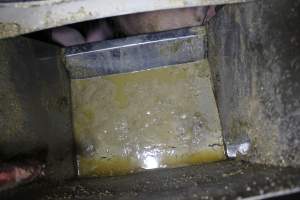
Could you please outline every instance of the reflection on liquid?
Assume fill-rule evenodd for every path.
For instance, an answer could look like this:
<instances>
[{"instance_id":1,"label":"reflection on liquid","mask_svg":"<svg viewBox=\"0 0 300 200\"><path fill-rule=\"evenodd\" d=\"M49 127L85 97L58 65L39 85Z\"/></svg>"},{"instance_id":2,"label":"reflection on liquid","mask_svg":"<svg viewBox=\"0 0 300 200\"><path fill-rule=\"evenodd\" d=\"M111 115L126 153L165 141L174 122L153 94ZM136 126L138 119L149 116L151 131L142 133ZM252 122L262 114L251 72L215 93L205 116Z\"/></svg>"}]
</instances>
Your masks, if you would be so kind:
<instances>
[{"instance_id":1,"label":"reflection on liquid","mask_svg":"<svg viewBox=\"0 0 300 200\"><path fill-rule=\"evenodd\" d=\"M143 164L144 164L143 168L146 169L154 169L159 167L159 162L155 159L157 158L150 156L148 156L144 159Z\"/></svg>"}]
</instances>

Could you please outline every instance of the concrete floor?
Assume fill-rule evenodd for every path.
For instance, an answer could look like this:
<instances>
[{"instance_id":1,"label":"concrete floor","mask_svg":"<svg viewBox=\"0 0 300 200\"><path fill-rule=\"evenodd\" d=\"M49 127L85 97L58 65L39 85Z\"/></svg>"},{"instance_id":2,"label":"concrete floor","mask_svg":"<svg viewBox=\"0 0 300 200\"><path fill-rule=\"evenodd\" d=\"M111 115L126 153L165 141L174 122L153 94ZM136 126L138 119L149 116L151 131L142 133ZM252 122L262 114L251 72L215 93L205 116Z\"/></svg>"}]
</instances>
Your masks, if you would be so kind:
<instances>
[{"instance_id":1,"label":"concrete floor","mask_svg":"<svg viewBox=\"0 0 300 200\"><path fill-rule=\"evenodd\" d=\"M175 199L179 200L184 199L234 199L240 197L242 198L272 193L280 190L290 192L294 191L300 187L300 170L293 168L282 168L252 164L235 161L224 161L222 162L172 169L165 169L142 172L134 175L102 178L77 179L58 184L42 182L28 185L0 194L1 200L20 199L24 198L33 200L52 199L74 199L78 200L87 199L103 199L107 200L114 199L161 199Z\"/></svg>"}]
</instances>

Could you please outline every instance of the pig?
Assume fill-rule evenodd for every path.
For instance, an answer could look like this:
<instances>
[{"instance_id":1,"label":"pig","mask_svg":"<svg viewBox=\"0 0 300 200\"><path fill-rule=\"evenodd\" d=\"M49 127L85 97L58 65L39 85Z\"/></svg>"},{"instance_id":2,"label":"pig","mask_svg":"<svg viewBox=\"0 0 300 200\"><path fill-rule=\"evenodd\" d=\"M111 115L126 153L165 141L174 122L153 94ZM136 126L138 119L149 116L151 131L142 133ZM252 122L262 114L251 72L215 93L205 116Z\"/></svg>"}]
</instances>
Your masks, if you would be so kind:
<instances>
[{"instance_id":1,"label":"pig","mask_svg":"<svg viewBox=\"0 0 300 200\"><path fill-rule=\"evenodd\" d=\"M53 41L65 47L92 42L105 40L113 38L116 33L126 36L155 32L157 32L187 27L203 25L209 21L216 13L215 10L215 6L206 6L202 7L197 7L165 10L119 16L110 19L112 22L113 26L107 22L107 19L103 19L85 23L85 35L78 30L69 26L56 28L52 30L51 36Z\"/></svg>"},{"instance_id":2,"label":"pig","mask_svg":"<svg viewBox=\"0 0 300 200\"><path fill-rule=\"evenodd\" d=\"M215 15L215 6L210 6L208 7L198 7L177 9L156 11L152 12L141 13L115 17L114 19L115 23L122 33L123 32L127 36L140 34L147 33L165 31L170 30L187 27L203 25L212 17Z\"/></svg>"},{"instance_id":3,"label":"pig","mask_svg":"<svg viewBox=\"0 0 300 200\"><path fill-rule=\"evenodd\" d=\"M97 20L92 23L89 23L89 26L86 31L86 36L85 41L89 43L91 42L95 42L109 39L113 38L113 31L111 27L106 20Z\"/></svg>"},{"instance_id":4,"label":"pig","mask_svg":"<svg viewBox=\"0 0 300 200\"><path fill-rule=\"evenodd\" d=\"M40 152L28 155L26 154L18 155L8 160L0 160L0 192L7 189L17 186L21 184L27 183L42 177L45 175L45 167L46 167L44 159L44 155ZM39 157L39 159L35 158Z\"/></svg>"}]
</instances>

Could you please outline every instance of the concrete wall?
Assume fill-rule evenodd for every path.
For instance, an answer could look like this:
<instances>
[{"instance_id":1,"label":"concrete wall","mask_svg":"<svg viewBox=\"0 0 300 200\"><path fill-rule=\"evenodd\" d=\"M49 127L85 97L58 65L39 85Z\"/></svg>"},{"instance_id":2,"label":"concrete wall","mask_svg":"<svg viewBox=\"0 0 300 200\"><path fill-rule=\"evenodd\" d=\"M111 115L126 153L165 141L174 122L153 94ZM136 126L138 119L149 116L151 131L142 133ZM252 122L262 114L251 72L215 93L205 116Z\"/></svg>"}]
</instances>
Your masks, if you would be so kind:
<instances>
[{"instance_id":1,"label":"concrete wall","mask_svg":"<svg viewBox=\"0 0 300 200\"><path fill-rule=\"evenodd\" d=\"M252 162L288 166L300 166L300 45L300 0L285 1L279 0L266 0L226 6L219 12L217 17L208 25L209 45L209 58L214 76L215 88L224 135L227 148L249 141L252 145L249 154L244 159Z\"/></svg>"}]
</instances>

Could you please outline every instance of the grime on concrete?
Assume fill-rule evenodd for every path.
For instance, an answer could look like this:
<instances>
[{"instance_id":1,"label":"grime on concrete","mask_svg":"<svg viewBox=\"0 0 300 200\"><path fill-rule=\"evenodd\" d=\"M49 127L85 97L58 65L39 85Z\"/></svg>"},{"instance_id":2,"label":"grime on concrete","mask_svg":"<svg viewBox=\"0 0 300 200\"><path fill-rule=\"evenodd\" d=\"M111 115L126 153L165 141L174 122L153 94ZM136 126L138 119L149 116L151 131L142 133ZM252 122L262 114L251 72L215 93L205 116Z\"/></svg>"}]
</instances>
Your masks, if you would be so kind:
<instances>
[{"instance_id":1,"label":"grime on concrete","mask_svg":"<svg viewBox=\"0 0 300 200\"><path fill-rule=\"evenodd\" d=\"M300 182L299 169L267 166L243 162L231 161L223 161L221 162L204 164L197 166L191 166L173 169L159 169L142 172L126 176L98 178L94 178L70 180L60 184L56 184L44 182L35 183L0 194L2 200L18 199L25 197L35 200L59 200L102 199L106 200L117 199L141 199L150 200L154 199L163 200L175 199L179 200L192 199L232 199L252 197L263 195L276 195L280 190L284 194L288 194L299 191Z\"/></svg>"}]
</instances>

